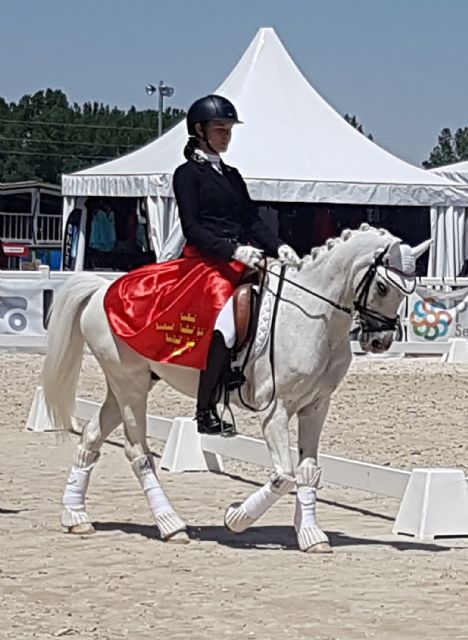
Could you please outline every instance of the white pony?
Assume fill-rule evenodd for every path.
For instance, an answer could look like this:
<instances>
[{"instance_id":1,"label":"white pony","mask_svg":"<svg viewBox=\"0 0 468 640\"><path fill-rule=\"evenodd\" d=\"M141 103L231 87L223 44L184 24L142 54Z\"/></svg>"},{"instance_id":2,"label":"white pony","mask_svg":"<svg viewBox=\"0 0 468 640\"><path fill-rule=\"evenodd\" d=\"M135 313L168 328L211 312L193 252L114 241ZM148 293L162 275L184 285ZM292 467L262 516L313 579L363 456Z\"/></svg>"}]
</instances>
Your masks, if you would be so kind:
<instances>
[{"instance_id":1,"label":"white pony","mask_svg":"<svg viewBox=\"0 0 468 640\"><path fill-rule=\"evenodd\" d=\"M332 393L343 378L351 362L350 335L352 316L355 312L361 327L360 342L364 351L383 352L391 346L402 300L414 285L415 258L427 249L428 242L413 249L385 231L362 225L358 231L345 230L340 238L331 240L305 258L298 270L288 268L280 296L274 334L275 370L272 375L267 334L245 370L246 381L243 393L256 408L267 404L275 387L274 401L260 413L264 436L271 455L273 469L267 483L240 504L231 505L226 511L225 524L231 531L240 532L248 528L281 496L297 488L294 524L300 550L331 552L327 537L316 523L316 498L321 472L317 462L319 439ZM160 484L146 438L147 395L152 385L151 370L176 389L195 396L198 372L192 369L153 362L138 354L112 333L104 311L103 301L109 282L93 274L82 273L70 279L59 292L54 305L48 329L48 346L43 373L43 385L49 412L56 426L70 428L84 344L88 346L103 369L107 383L107 394L99 414L84 427L63 497L62 526L71 533L92 533L94 529L84 504L90 476L105 440L119 424L124 423L125 453L144 491L162 539L174 542L188 542L185 523L174 510ZM266 326L279 280L280 265L273 261L268 267L277 275L269 275L259 319ZM298 444L299 462L296 470L290 455L288 425L294 413L298 418ZM239 403L237 392L233 401Z\"/></svg>"}]
</instances>

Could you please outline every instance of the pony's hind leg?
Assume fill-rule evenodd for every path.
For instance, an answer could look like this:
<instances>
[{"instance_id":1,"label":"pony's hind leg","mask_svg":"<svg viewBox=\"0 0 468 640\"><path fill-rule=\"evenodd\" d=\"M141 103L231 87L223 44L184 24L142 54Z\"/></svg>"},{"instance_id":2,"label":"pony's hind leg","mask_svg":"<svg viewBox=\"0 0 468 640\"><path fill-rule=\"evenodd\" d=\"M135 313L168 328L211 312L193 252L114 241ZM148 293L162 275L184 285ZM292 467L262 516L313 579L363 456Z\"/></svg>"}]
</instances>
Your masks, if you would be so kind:
<instances>
[{"instance_id":1,"label":"pony's hind leg","mask_svg":"<svg viewBox=\"0 0 468 640\"><path fill-rule=\"evenodd\" d=\"M67 532L77 534L91 534L95 531L86 509L86 496L91 474L100 455L100 450L105 440L110 434L122 421L120 410L114 395L108 386L106 397L99 411L87 424L84 428L76 451L73 465L69 475L63 498L62 527Z\"/></svg>"},{"instance_id":2,"label":"pony's hind leg","mask_svg":"<svg viewBox=\"0 0 468 640\"><path fill-rule=\"evenodd\" d=\"M189 543L185 524L172 507L161 485L157 475L154 460L146 442L146 401L151 382L150 376L147 370L127 373L125 385L119 384L119 402L123 421L125 436L125 453L140 484L145 494L162 540L174 543Z\"/></svg>"}]
</instances>

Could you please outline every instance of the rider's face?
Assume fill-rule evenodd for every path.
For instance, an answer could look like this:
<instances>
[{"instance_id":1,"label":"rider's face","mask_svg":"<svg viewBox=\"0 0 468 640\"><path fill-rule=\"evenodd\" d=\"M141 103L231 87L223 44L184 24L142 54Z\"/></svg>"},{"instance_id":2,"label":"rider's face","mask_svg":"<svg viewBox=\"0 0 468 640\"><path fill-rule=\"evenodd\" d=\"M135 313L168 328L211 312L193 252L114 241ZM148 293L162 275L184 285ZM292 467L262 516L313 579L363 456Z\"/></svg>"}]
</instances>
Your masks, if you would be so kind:
<instances>
[{"instance_id":1,"label":"rider's face","mask_svg":"<svg viewBox=\"0 0 468 640\"><path fill-rule=\"evenodd\" d=\"M232 129L233 123L220 120L214 120L207 123L205 130L206 137L211 147L218 153L222 153L227 151L231 138Z\"/></svg>"}]
</instances>

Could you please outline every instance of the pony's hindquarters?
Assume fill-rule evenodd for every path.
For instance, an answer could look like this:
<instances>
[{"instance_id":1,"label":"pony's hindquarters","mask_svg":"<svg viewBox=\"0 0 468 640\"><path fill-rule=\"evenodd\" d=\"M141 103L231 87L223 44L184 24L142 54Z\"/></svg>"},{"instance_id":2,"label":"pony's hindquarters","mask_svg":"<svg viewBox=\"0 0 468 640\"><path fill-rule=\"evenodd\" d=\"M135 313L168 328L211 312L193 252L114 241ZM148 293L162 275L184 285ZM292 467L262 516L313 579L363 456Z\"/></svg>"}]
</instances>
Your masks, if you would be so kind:
<instances>
[{"instance_id":1,"label":"pony's hindquarters","mask_svg":"<svg viewBox=\"0 0 468 640\"><path fill-rule=\"evenodd\" d=\"M89 274L81 274L73 277L63 285L56 298L49 321L47 340L47 350L42 375L42 382L46 401L50 417L55 427L71 430L71 416L74 409L76 388L82 360L84 341L80 327L80 320L81 314L93 294L108 283L102 278Z\"/></svg>"}]
</instances>

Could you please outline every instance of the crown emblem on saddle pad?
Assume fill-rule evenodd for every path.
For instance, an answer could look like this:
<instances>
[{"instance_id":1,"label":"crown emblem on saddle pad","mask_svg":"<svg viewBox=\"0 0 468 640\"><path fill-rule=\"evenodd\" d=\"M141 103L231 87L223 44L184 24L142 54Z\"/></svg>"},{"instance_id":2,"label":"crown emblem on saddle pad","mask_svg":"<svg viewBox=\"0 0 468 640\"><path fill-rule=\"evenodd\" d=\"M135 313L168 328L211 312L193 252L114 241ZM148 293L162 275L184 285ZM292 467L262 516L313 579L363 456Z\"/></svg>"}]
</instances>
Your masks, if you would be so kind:
<instances>
[{"instance_id":1,"label":"crown emblem on saddle pad","mask_svg":"<svg viewBox=\"0 0 468 640\"><path fill-rule=\"evenodd\" d=\"M175 323L167 323L159 324L161 323L156 323L156 329L160 331L175 331Z\"/></svg>"},{"instance_id":2,"label":"crown emblem on saddle pad","mask_svg":"<svg viewBox=\"0 0 468 640\"><path fill-rule=\"evenodd\" d=\"M195 327L191 326L184 325L180 325L180 333L190 335L194 334L195 330Z\"/></svg>"},{"instance_id":3,"label":"crown emblem on saddle pad","mask_svg":"<svg viewBox=\"0 0 468 640\"><path fill-rule=\"evenodd\" d=\"M184 322L195 323L197 318L197 316L196 314L186 313L181 313L180 316L181 321Z\"/></svg>"}]
</instances>

